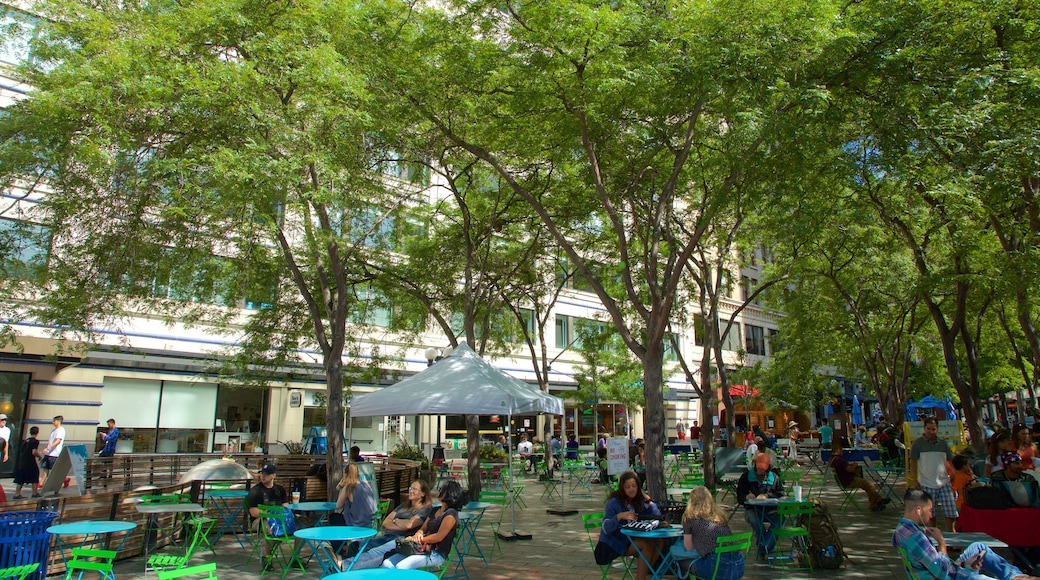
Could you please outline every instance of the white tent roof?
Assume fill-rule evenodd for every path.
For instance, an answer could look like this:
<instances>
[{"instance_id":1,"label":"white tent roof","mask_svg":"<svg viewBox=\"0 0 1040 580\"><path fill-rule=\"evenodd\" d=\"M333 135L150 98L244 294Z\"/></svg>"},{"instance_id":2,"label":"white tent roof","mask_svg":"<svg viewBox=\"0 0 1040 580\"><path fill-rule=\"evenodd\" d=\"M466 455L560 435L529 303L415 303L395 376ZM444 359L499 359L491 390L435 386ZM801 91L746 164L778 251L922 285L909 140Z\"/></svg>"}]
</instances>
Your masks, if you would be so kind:
<instances>
[{"instance_id":1,"label":"white tent roof","mask_svg":"<svg viewBox=\"0 0 1040 580\"><path fill-rule=\"evenodd\" d=\"M355 396L350 403L350 416L376 416L421 414L440 415L478 414L483 415L508 415L563 414L563 401L558 397L544 393L536 387L498 371L486 362L463 342L451 354L425 370L379 391Z\"/></svg>"}]
</instances>

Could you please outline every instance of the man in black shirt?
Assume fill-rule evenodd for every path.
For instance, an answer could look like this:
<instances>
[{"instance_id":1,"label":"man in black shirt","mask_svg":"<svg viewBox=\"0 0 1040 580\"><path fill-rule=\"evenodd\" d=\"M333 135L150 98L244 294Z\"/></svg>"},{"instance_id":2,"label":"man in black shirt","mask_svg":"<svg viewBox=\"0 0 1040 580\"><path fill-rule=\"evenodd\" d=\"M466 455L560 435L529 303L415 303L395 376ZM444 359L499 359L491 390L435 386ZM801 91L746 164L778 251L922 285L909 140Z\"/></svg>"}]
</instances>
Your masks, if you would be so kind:
<instances>
[{"instance_id":1,"label":"man in black shirt","mask_svg":"<svg viewBox=\"0 0 1040 580\"><path fill-rule=\"evenodd\" d=\"M274 464L265 464L258 473L260 483L251 488L245 500L245 506L255 526L268 525L261 521L258 505L273 506L288 506L288 495L284 487L274 482L276 471ZM270 566L271 546L265 542L262 552L261 565L261 573Z\"/></svg>"}]
</instances>

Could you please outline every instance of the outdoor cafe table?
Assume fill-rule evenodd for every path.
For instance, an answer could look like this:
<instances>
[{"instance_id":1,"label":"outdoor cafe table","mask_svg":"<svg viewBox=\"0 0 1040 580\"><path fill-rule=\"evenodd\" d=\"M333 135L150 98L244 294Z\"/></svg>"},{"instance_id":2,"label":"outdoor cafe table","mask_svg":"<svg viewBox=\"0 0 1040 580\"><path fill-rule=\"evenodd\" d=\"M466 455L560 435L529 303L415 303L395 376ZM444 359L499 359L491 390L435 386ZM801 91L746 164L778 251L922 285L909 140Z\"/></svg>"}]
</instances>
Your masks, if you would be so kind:
<instances>
[{"instance_id":1,"label":"outdoor cafe table","mask_svg":"<svg viewBox=\"0 0 1040 580\"><path fill-rule=\"evenodd\" d=\"M877 486L879 493L885 497L897 502L902 503L902 498L894 491L894 486L905 473L905 469L901 467L895 466L874 465L870 467L864 467L864 471L868 474Z\"/></svg>"},{"instance_id":2,"label":"outdoor cafe table","mask_svg":"<svg viewBox=\"0 0 1040 580\"><path fill-rule=\"evenodd\" d=\"M331 575L340 572L335 556L327 542L342 541L363 540L356 554L351 560L346 571L350 571L355 562L363 552L372 537L378 532L372 528L353 526L321 526L298 530L293 534L311 548L322 570L322 577ZM297 546L292 557L299 559L301 546Z\"/></svg>"},{"instance_id":3,"label":"outdoor cafe table","mask_svg":"<svg viewBox=\"0 0 1040 580\"><path fill-rule=\"evenodd\" d=\"M572 496L580 495L586 497L591 497L592 493L591 485L591 481L599 472L599 466L581 463L579 464L569 464L564 463L563 470L569 475L570 481L569 491ZM579 488L583 491L575 491Z\"/></svg>"},{"instance_id":4,"label":"outdoor cafe table","mask_svg":"<svg viewBox=\"0 0 1040 580\"><path fill-rule=\"evenodd\" d=\"M670 548L676 539L683 537L683 531L681 527L663 527L648 531L644 531L622 527L621 532L627 537L639 556L648 567L654 580L661 580L667 573L672 572L674 560L671 556ZM648 558L642 551L635 540L640 538L654 540L663 540L663 546L654 543L654 548L657 552L659 558L657 567L651 565Z\"/></svg>"},{"instance_id":5,"label":"outdoor cafe table","mask_svg":"<svg viewBox=\"0 0 1040 580\"><path fill-rule=\"evenodd\" d=\"M488 565L487 559L483 554L476 537L476 532L485 512L492 504L488 502L469 502L463 507L459 516L459 530L460 538L464 543L460 544L460 552L464 555L468 553L471 545L476 547L477 553L485 564Z\"/></svg>"},{"instance_id":6,"label":"outdoor cafe table","mask_svg":"<svg viewBox=\"0 0 1040 580\"><path fill-rule=\"evenodd\" d=\"M826 467L826 463L821 461L821 446L817 439L815 443L803 443L798 445L798 451L804 453L809 462L808 469L814 469L821 473L825 473Z\"/></svg>"},{"instance_id":7,"label":"outdoor cafe table","mask_svg":"<svg viewBox=\"0 0 1040 580\"><path fill-rule=\"evenodd\" d=\"M320 501L312 502L299 502L288 506L293 512L297 512L309 514L316 514L318 515L308 517L305 522L310 526L321 526L327 524L328 520L328 514L336 509L336 502Z\"/></svg>"},{"instance_id":8,"label":"outdoor cafe table","mask_svg":"<svg viewBox=\"0 0 1040 580\"><path fill-rule=\"evenodd\" d=\"M46 531L55 536L58 544L63 562L67 568L66 550L71 553L72 547L84 547L91 548L97 546L107 549L108 539L102 540L102 536L120 532L128 532L136 528L137 524L131 522L99 520L88 520L50 526ZM66 540L65 536L82 536L79 546L75 546ZM121 548L130 534L126 533L114 551L118 552Z\"/></svg>"},{"instance_id":9,"label":"outdoor cafe table","mask_svg":"<svg viewBox=\"0 0 1040 580\"><path fill-rule=\"evenodd\" d=\"M145 514L149 516L148 530L156 530L155 544L158 544L158 519L160 514L173 514L200 513L204 511L203 506L195 503L140 503L135 506L138 513ZM144 545L146 559L148 554L149 542L146 534ZM175 537L171 529L171 541L175 541Z\"/></svg>"},{"instance_id":10,"label":"outdoor cafe table","mask_svg":"<svg viewBox=\"0 0 1040 580\"><path fill-rule=\"evenodd\" d=\"M406 569L395 569L378 568L337 573L326 577L325 580L436 580L437 576L433 573L422 570Z\"/></svg>"},{"instance_id":11,"label":"outdoor cafe table","mask_svg":"<svg viewBox=\"0 0 1040 580\"><path fill-rule=\"evenodd\" d=\"M242 521L242 516L244 509L244 501L248 494L247 490L210 490L206 492L206 497L222 520L221 526L216 535L217 539L223 537L225 533L230 532L241 547L246 548L243 539L251 544L252 540Z\"/></svg>"},{"instance_id":12,"label":"outdoor cafe table","mask_svg":"<svg viewBox=\"0 0 1040 580\"><path fill-rule=\"evenodd\" d=\"M765 549L761 544L765 535L765 525L767 514L770 508L775 510L782 500L777 498L770 498L760 499L757 498L744 501L746 508L751 507L756 513L758 525L756 526L755 535L760 543L759 548ZM794 504L793 500L787 500Z\"/></svg>"},{"instance_id":13,"label":"outdoor cafe table","mask_svg":"<svg viewBox=\"0 0 1040 580\"><path fill-rule=\"evenodd\" d=\"M944 532L943 537L947 547L962 549L975 542L980 542L990 548L1007 548L1008 544L985 533L979 532Z\"/></svg>"}]
</instances>

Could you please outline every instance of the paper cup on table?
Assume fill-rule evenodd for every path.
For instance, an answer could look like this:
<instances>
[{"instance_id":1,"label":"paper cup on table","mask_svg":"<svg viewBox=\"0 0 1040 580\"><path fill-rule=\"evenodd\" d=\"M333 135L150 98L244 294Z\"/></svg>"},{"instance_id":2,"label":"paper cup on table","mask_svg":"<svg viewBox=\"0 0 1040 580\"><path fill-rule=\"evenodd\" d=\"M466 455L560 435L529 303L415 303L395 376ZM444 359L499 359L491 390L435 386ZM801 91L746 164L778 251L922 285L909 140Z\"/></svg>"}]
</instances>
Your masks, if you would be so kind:
<instances>
[{"instance_id":1,"label":"paper cup on table","mask_svg":"<svg viewBox=\"0 0 1040 580\"><path fill-rule=\"evenodd\" d=\"M799 485L794 485L793 490L794 498L796 502L802 502L802 487Z\"/></svg>"},{"instance_id":2,"label":"paper cup on table","mask_svg":"<svg viewBox=\"0 0 1040 580\"><path fill-rule=\"evenodd\" d=\"M293 491L291 495L292 497L292 502L293 504L297 504L300 502L301 494L299 491Z\"/></svg>"}]
</instances>

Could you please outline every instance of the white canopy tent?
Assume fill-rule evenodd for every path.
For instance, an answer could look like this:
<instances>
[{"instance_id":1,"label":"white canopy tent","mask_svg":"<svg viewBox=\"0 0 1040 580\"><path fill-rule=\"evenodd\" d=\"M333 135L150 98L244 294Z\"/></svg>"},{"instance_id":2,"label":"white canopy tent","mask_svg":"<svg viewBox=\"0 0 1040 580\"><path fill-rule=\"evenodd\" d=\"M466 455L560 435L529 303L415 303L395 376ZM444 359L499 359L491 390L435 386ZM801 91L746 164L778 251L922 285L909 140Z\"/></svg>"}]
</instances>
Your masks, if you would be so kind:
<instances>
[{"instance_id":1,"label":"white canopy tent","mask_svg":"<svg viewBox=\"0 0 1040 580\"><path fill-rule=\"evenodd\" d=\"M465 343L461 343L452 353L427 369L379 391L355 396L349 404L351 417L407 415L507 415L510 427L513 415L564 414L564 406L561 398L545 393L536 387L499 371L486 362ZM518 536L515 531L515 515L511 512L514 538ZM512 428L509 433L509 449L512 450Z\"/></svg>"}]
</instances>

